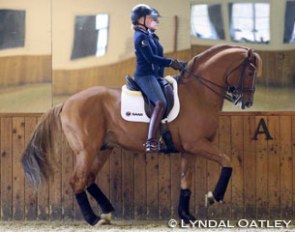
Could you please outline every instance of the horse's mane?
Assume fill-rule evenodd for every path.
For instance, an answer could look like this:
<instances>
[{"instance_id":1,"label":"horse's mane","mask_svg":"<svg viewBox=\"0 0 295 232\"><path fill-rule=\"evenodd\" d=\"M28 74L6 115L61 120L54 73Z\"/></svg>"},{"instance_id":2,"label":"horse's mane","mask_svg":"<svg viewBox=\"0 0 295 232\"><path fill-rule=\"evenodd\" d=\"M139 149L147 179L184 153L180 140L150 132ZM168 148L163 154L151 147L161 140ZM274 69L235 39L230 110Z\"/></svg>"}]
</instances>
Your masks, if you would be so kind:
<instances>
[{"instance_id":1,"label":"horse's mane","mask_svg":"<svg viewBox=\"0 0 295 232\"><path fill-rule=\"evenodd\" d=\"M209 48L195 56L194 56L188 64L186 68L187 70L191 70L192 66L193 68L196 62L197 62L201 63L211 57L222 51L229 49L235 48L242 49L248 52L249 48L243 46L233 45L223 44L219 44L221 45L216 45ZM187 73L182 73L183 78L186 78L187 75L189 75L189 72L185 72Z\"/></svg>"},{"instance_id":2,"label":"horse's mane","mask_svg":"<svg viewBox=\"0 0 295 232\"><path fill-rule=\"evenodd\" d=\"M217 45L213 46L210 48L193 57L192 61L195 62L195 60L203 60L213 56L218 53L224 50L234 48L238 48L248 50L248 48L246 47L236 45L220 44L221 45Z\"/></svg>"},{"instance_id":3,"label":"horse's mane","mask_svg":"<svg viewBox=\"0 0 295 232\"><path fill-rule=\"evenodd\" d=\"M175 78L178 80L182 80L187 78L191 75L191 71L193 67L195 67L204 62L205 62L212 57L219 53L223 51L227 51L229 49L240 49L245 51L245 55L248 55L248 58L254 59L254 60L253 64L256 66L257 70L257 77L261 76L262 72L262 62L261 58L258 53L254 52L250 48L243 46L236 45L220 44L221 45L216 45L211 47L195 56L189 61L185 69L186 70L182 72Z\"/></svg>"}]
</instances>

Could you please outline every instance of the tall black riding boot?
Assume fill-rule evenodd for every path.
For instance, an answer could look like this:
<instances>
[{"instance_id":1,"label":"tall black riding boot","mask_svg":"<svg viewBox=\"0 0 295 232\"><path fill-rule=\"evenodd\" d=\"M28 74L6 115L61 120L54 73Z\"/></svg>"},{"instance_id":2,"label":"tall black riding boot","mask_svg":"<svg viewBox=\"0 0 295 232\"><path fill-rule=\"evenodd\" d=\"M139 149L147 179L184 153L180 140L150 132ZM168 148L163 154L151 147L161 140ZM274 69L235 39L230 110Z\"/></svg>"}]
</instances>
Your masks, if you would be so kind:
<instances>
[{"instance_id":1,"label":"tall black riding boot","mask_svg":"<svg viewBox=\"0 0 295 232\"><path fill-rule=\"evenodd\" d=\"M189 209L190 200L191 192L189 189L181 189L179 203L178 210L178 214L181 220L186 224L189 224L191 220L192 222L196 220L196 218L190 214Z\"/></svg>"},{"instance_id":2,"label":"tall black riding boot","mask_svg":"<svg viewBox=\"0 0 295 232\"><path fill-rule=\"evenodd\" d=\"M162 102L157 102L153 111L150 122L149 127L148 137L147 141L145 145L146 152L158 152L159 149L158 144L157 137L156 139L158 129L164 113L165 108Z\"/></svg>"}]
</instances>

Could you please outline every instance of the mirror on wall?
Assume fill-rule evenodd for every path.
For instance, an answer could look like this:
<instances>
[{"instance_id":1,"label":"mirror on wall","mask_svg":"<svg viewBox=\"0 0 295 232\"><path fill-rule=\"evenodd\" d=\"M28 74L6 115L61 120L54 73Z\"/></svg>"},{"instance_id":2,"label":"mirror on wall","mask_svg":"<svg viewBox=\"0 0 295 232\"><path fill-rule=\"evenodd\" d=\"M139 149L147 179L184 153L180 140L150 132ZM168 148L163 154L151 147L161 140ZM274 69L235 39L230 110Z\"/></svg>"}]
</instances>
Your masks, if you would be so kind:
<instances>
[{"instance_id":1,"label":"mirror on wall","mask_svg":"<svg viewBox=\"0 0 295 232\"><path fill-rule=\"evenodd\" d=\"M74 5L72 0L53 0L53 7L54 17L52 18L53 34L52 44L53 48L53 104L62 102L71 95L81 90L97 85L120 88L125 82L125 76L128 74L132 76L135 69L135 60L133 39L134 31L131 23L130 14L133 7L141 2L137 0L124 2L117 0L111 0L109 3L102 0L77 0ZM159 37L162 45L167 56L171 56L171 52L175 56L177 52L184 54L182 50L186 50L186 54L190 54L189 50L190 44L190 36L188 28L188 24L189 0L174 0L168 6L163 0L152 2L146 2L152 7L156 8L159 12L161 16L159 20L159 28L156 33ZM60 9L67 9L65 12Z\"/></svg>"},{"instance_id":2,"label":"mirror on wall","mask_svg":"<svg viewBox=\"0 0 295 232\"><path fill-rule=\"evenodd\" d=\"M200 52L215 44L223 44L225 43L250 47L259 53L263 61L263 72L262 76L256 80L256 90L254 98L254 105L248 111L295 111L295 67L294 63L295 57L295 23L295 0L290 0L278 2L273 0L262 1L240 1L236 2L224 0L217 2L204 4L204 1L198 0L192 0L191 11L191 32L192 50ZM234 106L226 101L223 108L224 111L240 111L240 108ZM271 20L275 12L271 9L276 9L275 16L275 20ZM284 29L282 31L282 25L284 25Z\"/></svg>"},{"instance_id":3,"label":"mirror on wall","mask_svg":"<svg viewBox=\"0 0 295 232\"><path fill-rule=\"evenodd\" d=\"M252 3L242 2L240 3L233 3L229 4L229 21L231 40L235 42L239 42L267 44L270 42L270 3Z\"/></svg>"},{"instance_id":4,"label":"mirror on wall","mask_svg":"<svg viewBox=\"0 0 295 232\"><path fill-rule=\"evenodd\" d=\"M106 54L107 44L108 38L109 16L106 14L99 14L95 15L80 15L75 17L75 23L74 42L71 56L71 60L73 60L90 56L94 56L98 57Z\"/></svg>"},{"instance_id":5,"label":"mirror on wall","mask_svg":"<svg viewBox=\"0 0 295 232\"><path fill-rule=\"evenodd\" d=\"M286 43L295 44L295 6L295 1L287 1L286 4L285 16L284 33L284 39L283 37L284 43Z\"/></svg>"},{"instance_id":6,"label":"mirror on wall","mask_svg":"<svg viewBox=\"0 0 295 232\"><path fill-rule=\"evenodd\" d=\"M23 47L25 46L25 35L26 15L26 11L22 10L21 10L0 9L0 21L2 25L1 26L0 31L1 29L0 38L0 48L1 50L5 49L9 49Z\"/></svg>"},{"instance_id":7,"label":"mirror on wall","mask_svg":"<svg viewBox=\"0 0 295 232\"><path fill-rule=\"evenodd\" d=\"M102 0L41 0L9 0L0 2L0 112L45 112L53 105L62 102L75 93L79 91L95 85L101 85L113 87L121 87L124 83L126 74L132 75L135 67L133 40L133 31L130 27L130 11L139 1L122 3L118 0L111 0L110 4ZM225 43L246 46L250 47L259 52L263 60L263 76L257 80L257 86L254 106L249 110L258 111L295 110L295 13L295 0L279 1L274 0L256 1L236 1L225 0L215 1L211 3L200 0L176 0L167 5L163 0L149 3L160 12L161 18L157 33L164 48L165 55L185 60L189 60L193 56L215 44ZM224 111L239 111L234 107L225 103ZM275 20L272 19L274 12L276 8Z\"/></svg>"},{"instance_id":8,"label":"mirror on wall","mask_svg":"<svg viewBox=\"0 0 295 232\"><path fill-rule=\"evenodd\" d=\"M192 5L191 12L191 33L194 37L206 39L219 40L224 40L225 38L224 27L222 17L221 5L219 4L194 4L196 5Z\"/></svg>"},{"instance_id":9,"label":"mirror on wall","mask_svg":"<svg viewBox=\"0 0 295 232\"><path fill-rule=\"evenodd\" d=\"M0 67L1 71L0 78L0 112L43 112L49 109L52 103L51 86L51 23L50 25L51 17L51 0L45 0L41 1L29 0L25 1L20 0L0 1Z\"/></svg>"}]
</instances>

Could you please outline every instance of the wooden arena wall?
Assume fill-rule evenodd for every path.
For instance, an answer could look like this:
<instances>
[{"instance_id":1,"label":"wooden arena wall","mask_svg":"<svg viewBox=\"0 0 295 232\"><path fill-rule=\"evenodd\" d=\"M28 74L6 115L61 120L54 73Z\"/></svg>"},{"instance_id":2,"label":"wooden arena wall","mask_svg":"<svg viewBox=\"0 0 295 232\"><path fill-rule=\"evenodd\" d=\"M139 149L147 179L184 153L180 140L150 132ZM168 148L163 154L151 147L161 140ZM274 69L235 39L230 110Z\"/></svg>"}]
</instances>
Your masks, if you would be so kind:
<instances>
[{"instance_id":1,"label":"wooden arena wall","mask_svg":"<svg viewBox=\"0 0 295 232\"><path fill-rule=\"evenodd\" d=\"M208 189L212 190L219 175L220 167L216 164L201 157L197 157L194 170L194 179L192 189L191 210L199 219L211 218L238 219L245 218L268 219L295 218L295 113L288 112L270 113L257 112L235 113L227 112L219 114L219 127L216 143L232 158L234 172L225 198L226 204L212 207L208 210L204 208L204 196ZM80 220L81 216L68 182L73 168L74 157L64 138L60 139L60 153L50 159L55 159L55 169L54 176L36 193L25 180L20 163L21 154L41 114L0 114L0 169L1 173L0 180L0 216L1 220ZM177 218L177 206L179 195L180 156L176 154L170 156L154 154L145 154L116 149L101 171L97 181L99 185L115 206L115 217L126 219L164 219Z\"/></svg>"},{"instance_id":2,"label":"wooden arena wall","mask_svg":"<svg viewBox=\"0 0 295 232\"><path fill-rule=\"evenodd\" d=\"M0 68L1 72L0 77L0 87L5 87L14 86L18 85L31 83L50 82L52 81L51 75L52 71L52 59L51 55L21 55L23 56L18 56L0 57Z\"/></svg>"}]
</instances>

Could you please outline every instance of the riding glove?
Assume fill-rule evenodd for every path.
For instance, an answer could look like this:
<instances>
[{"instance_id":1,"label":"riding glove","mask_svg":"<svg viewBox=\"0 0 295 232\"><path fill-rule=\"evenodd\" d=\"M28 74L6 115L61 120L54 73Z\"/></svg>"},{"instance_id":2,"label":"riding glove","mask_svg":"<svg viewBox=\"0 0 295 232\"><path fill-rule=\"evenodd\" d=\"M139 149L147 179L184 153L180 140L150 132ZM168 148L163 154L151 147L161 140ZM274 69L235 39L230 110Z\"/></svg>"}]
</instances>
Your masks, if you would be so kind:
<instances>
[{"instance_id":1,"label":"riding glove","mask_svg":"<svg viewBox=\"0 0 295 232\"><path fill-rule=\"evenodd\" d=\"M179 61L176 59L172 59L170 64L170 68L171 66L174 70L178 70L182 71L186 65L186 62Z\"/></svg>"}]
</instances>

